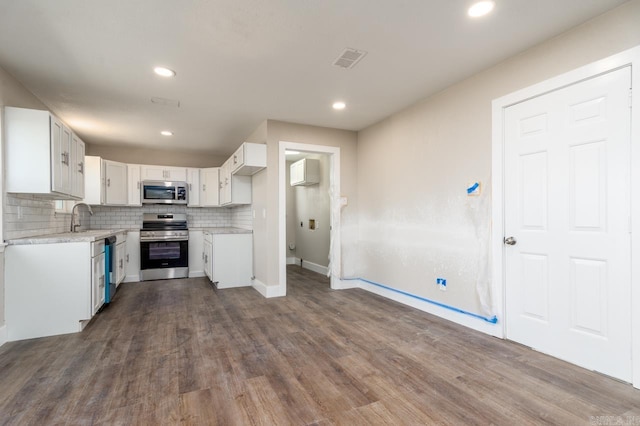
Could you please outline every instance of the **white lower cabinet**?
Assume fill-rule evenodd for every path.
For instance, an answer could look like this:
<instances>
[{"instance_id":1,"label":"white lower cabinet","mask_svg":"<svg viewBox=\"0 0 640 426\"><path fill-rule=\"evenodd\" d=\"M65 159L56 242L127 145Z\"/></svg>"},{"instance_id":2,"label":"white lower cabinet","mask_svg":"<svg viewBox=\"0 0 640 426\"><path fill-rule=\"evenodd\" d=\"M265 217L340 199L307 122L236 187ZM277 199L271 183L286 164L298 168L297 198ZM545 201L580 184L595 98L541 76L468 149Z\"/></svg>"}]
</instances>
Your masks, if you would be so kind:
<instances>
[{"instance_id":1,"label":"white lower cabinet","mask_svg":"<svg viewBox=\"0 0 640 426\"><path fill-rule=\"evenodd\" d=\"M189 256L188 262L189 268L189 277L201 277L205 275L204 268L203 234L203 231L197 230L190 230L189 233L188 252Z\"/></svg>"},{"instance_id":2,"label":"white lower cabinet","mask_svg":"<svg viewBox=\"0 0 640 426\"><path fill-rule=\"evenodd\" d=\"M81 331L104 301L104 242L101 249L99 242L79 242L42 244L9 245L5 250L5 283L6 321L7 339L11 341L55 335L77 332Z\"/></svg>"},{"instance_id":3,"label":"white lower cabinet","mask_svg":"<svg viewBox=\"0 0 640 426\"><path fill-rule=\"evenodd\" d=\"M105 262L104 241L91 243L93 244L92 251L92 273L91 277L92 297L91 296L92 304L92 315L95 315L105 302L105 288L106 284L105 269Z\"/></svg>"},{"instance_id":4,"label":"white lower cabinet","mask_svg":"<svg viewBox=\"0 0 640 426\"><path fill-rule=\"evenodd\" d=\"M136 282L140 281L140 231L127 231L125 263L126 265L124 282Z\"/></svg>"},{"instance_id":5,"label":"white lower cabinet","mask_svg":"<svg viewBox=\"0 0 640 426\"><path fill-rule=\"evenodd\" d=\"M251 286L252 270L252 234L222 233L213 233L208 231L204 231L204 249L205 273L216 286L219 289L248 286Z\"/></svg>"},{"instance_id":6,"label":"white lower cabinet","mask_svg":"<svg viewBox=\"0 0 640 426\"><path fill-rule=\"evenodd\" d=\"M207 277L213 282L213 274L212 247L211 234L205 233L204 237L203 252L203 265L204 271Z\"/></svg>"},{"instance_id":7,"label":"white lower cabinet","mask_svg":"<svg viewBox=\"0 0 640 426\"><path fill-rule=\"evenodd\" d=\"M119 235L115 249L115 263L113 266L115 274L115 281L117 286L125 279L126 273L126 239L121 240Z\"/></svg>"}]
</instances>

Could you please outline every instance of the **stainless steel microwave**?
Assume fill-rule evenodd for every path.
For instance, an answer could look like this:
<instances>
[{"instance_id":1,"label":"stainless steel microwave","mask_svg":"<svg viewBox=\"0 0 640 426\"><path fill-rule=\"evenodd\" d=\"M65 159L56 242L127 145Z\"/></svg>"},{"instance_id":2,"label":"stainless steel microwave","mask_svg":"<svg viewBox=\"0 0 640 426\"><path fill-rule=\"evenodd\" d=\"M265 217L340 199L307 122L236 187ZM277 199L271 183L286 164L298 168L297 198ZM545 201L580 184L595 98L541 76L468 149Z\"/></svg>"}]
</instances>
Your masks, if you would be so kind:
<instances>
[{"instance_id":1,"label":"stainless steel microwave","mask_svg":"<svg viewBox=\"0 0 640 426\"><path fill-rule=\"evenodd\" d=\"M186 182L149 181L142 181L142 193L141 195L143 204L188 204L188 186Z\"/></svg>"}]
</instances>

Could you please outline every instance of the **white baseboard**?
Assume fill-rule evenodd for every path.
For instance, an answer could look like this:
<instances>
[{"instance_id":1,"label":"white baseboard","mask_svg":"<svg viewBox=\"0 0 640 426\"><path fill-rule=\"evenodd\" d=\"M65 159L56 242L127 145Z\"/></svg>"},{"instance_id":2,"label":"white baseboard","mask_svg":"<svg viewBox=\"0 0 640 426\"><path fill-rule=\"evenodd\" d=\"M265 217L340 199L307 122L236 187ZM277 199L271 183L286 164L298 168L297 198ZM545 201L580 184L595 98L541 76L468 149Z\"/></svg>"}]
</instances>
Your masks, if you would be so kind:
<instances>
[{"instance_id":1,"label":"white baseboard","mask_svg":"<svg viewBox=\"0 0 640 426\"><path fill-rule=\"evenodd\" d=\"M399 293L388 288L381 287L359 279L351 280L357 282L359 288L412 307L458 324L496 337L503 338L502 324L495 324L462 312L458 310L448 308L422 300L410 295Z\"/></svg>"},{"instance_id":2,"label":"white baseboard","mask_svg":"<svg viewBox=\"0 0 640 426\"><path fill-rule=\"evenodd\" d=\"M338 278L332 277L331 280L331 288L335 290L343 290L355 288L360 288L360 280L343 280Z\"/></svg>"},{"instance_id":3,"label":"white baseboard","mask_svg":"<svg viewBox=\"0 0 640 426\"><path fill-rule=\"evenodd\" d=\"M126 275L123 281L124 282L138 282L140 281L140 277L139 274L133 275L133 274L131 275Z\"/></svg>"},{"instance_id":4,"label":"white baseboard","mask_svg":"<svg viewBox=\"0 0 640 426\"><path fill-rule=\"evenodd\" d=\"M189 274L189 278L203 277L206 276L204 271L191 271L190 269Z\"/></svg>"},{"instance_id":5,"label":"white baseboard","mask_svg":"<svg viewBox=\"0 0 640 426\"><path fill-rule=\"evenodd\" d=\"M326 276L328 271L328 267L327 266L323 266L309 261L303 260L302 263L302 267L309 270L322 274Z\"/></svg>"},{"instance_id":6,"label":"white baseboard","mask_svg":"<svg viewBox=\"0 0 640 426\"><path fill-rule=\"evenodd\" d=\"M298 265L300 264L300 259L296 257L288 257L287 260L287 265L293 265L291 264Z\"/></svg>"},{"instance_id":7,"label":"white baseboard","mask_svg":"<svg viewBox=\"0 0 640 426\"><path fill-rule=\"evenodd\" d=\"M6 324L0 327L0 346L7 342L7 337L8 339L7 333Z\"/></svg>"},{"instance_id":8,"label":"white baseboard","mask_svg":"<svg viewBox=\"0 0 640 426\"><path fill-rule=\"evenodd\" d=\"M252 283L252 287L262 295L266 298L281 297L286 295L286 286L268 286L255 278Z\"/></svg>"}]
</instances>

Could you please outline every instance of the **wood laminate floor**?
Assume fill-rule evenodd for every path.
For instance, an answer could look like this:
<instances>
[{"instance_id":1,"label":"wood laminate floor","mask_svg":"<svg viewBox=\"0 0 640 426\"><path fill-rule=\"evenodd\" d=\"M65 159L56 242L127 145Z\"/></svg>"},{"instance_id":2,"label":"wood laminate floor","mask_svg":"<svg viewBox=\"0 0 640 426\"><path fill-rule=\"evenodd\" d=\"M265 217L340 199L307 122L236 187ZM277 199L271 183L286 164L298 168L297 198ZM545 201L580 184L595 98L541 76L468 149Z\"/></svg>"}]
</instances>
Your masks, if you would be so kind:
<instances>
[{"instance_id":1,"label":"wood laminate floor","mask_svg":"<svg viewBox=\"0 0 640 426\"><path fill-rule=\"evenodd\" d=\"M538 353L516 344L489 337L361 290L330 291L327 278L292 265L288 270L288 297L267 300L250 288L214 290L204 278L123 284L112 305L96 317L83 333L8 343L0 347L0 424L49 425L129 424L134 425L185 424L203 425L408 424L508 424L640 424L640 392L627 385Z\"/></svg>"}]
</instances>

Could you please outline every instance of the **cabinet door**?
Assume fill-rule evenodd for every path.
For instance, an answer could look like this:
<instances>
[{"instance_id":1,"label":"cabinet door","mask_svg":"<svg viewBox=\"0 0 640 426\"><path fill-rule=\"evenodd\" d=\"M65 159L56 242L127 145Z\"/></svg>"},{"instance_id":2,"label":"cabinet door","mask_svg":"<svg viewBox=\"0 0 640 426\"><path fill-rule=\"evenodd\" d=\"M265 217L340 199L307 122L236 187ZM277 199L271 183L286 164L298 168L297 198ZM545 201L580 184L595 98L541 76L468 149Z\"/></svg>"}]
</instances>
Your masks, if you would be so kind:
<instances>
[{"instance_id":1,"label":"cabinet door","mask_svg":"<svg viewBox=\"0 0 640 426\"><path fill-rule=\"evenodd\" d=\"M104 164L105 182L105 205L127 205L127 169L126 164L103 159Z\"/></svg>"},{"instance_id":2,"label":"cabinet door","mask_svg":"<svg viewBox=\"0 0 640 426\"><path fill-rule=\"evenodd\" d=\"M166 167L165 170L165 175L167 180L173 181L177 181L186 182L188 177L187 176L187 169L178 167Z\"/></svg>"},{"instance_id":3,"label":"cabinet door","mask_svg":"<svg viewBox=\"0 0 640 426\"><path fill-rule=\"evenodd\" d=\"M213 274L212 266L213 268L212 249L212 243L205 239L203 244L204 262L204 271L211 281Z\"/></svg>"},{"instance_id":4,"label":"cabinet door","mask_svg":"<svg viewBox=\"0 0 640 426\"><path fill-rule=\"evenodd\" d=\"M126 246L125 241L116 245L116 255L115 259L116 261L115 265L116 273L116 285L118 285L124 280L126 273Z\"/></svg>"},{"instance_id":5,"label":"cabinet door","mask_svg":"<svg viewBox=\"0 0 640 426\"><path fill-rule=\"evenodd\" d=\"M71 133L69 129L64 126L60 120L53 116L50 117L51 144L51 161L52 173L51 190L59 193L68 194L71 192L70 181L70 153Z\"/></svg>"},{"instance_id":6,"label":"cabinet door","mask_svg":"<svg viewBox=\"0 0 640 426\"><path fill-rule=\"evenodd\" d=\"M72 187L71 195L78 198L84 198L85 194L85 144L78 136L72 133L71 136L71 189Z\"/></svg>"},{"instance_id":7,"label":"cabinet door","mask_svg":"<svg viewBox=\"0 0 640 426\"><path fill-rule=\"evenodd\" d=\"M129 231L127 234L125 262L126 264L125 273L127 281L139 281L140 269L140 243L139 239L140 235L139 231Z\"/></svg>"},{"instance_id":8,"label":"cabinet door","mask_svg":"<svg viewBox=\"0 0 640 426\"><path fill-rule=\"evenodd\" d=\"M199 231L189 230L188 254L189 256L188 262L189 268L189 276L192 277L204 276L204 250L203 231Z\"/></svg>"},{"instance_id":9,"label":"cabinet door","mask_svg":"<svg viewBox=\"0 0 640 426\"><path fill-rule=\"evenodd\" d=\"M92 258L92 314L95 315L96 313L104 303L105 299L105 257L104 253L102 253Z\"/></svg>"},{"instance_id":10,"label":"cabinet door","mask_svg":"<svg viewBox=\"0 0 640 426\"><path fill-rule=\"evenodd\" d=\"M213 257L212 274L212 280L219 289L235 287L250 286L252 273L252 234L218 234L213 236L212 259Z\"/></svg>"},{"instance_id":11,"label":"cabinet door","mask_svg":"<svg viewBox=\"0 0 640 426\"><path fill-rule=\"evenodd\" d=\"M231 158L232 158L232 162L231 173L235 172L236 170L244 164L244 150L245 144L242 144L236 151Z\"/></svg>"},{"instance_id":12,"label":"cabinet door","mask_svg":"<svg viewBox=\"0 0 640 426\"><path fill-rule=\"evenodd\" d=\"M128 187L127 204L131 206L141 206L141 180L140 178L141 170L139 165L131 164L127 164L127 185Z\"/></svg>"},{"instance_id":13,"label":"cabinet door","mask_svg":"<svg viewBox=\"0 0 640 426\"><path fill-rule=\"evenodd\" d=\"M165 169L160 166L141 166L142 180L156 180L160 181L167 180L165 176Z\"/></svg>"},{"instance_id":14,"label":"cabinet door","mask_svg":"<svg viewBox=\"0 0 640 426\"><path fill-rule=\"evenodd\" d=\"M192 168L187 169L188 197L188 206L192 207L196 207L200 206L200 169Z\"/></svg>"},{"instance_id":15,"label":"cabinet door","mask_svg":"<svg viewBox=\"0 0 640 426\"><path fill-rule=\"evenodd\" d=\"M225 205L231 203L231 172L232 158L228 159L220 169L220 205Z\"/></svg>"},{"instance_id":16,"label":"cabinet door","mask_svg":"<svg viewBox=\"0 0 640 426\"><path fill-rule=\"evenodd\" d=\"M201 181L201 185L200 202L201 206L219 206L219 168L207 168L205 169L201 169L200 177Z\"/></svg>"},{"instance_id":17,"label":"cabinet door","mask_svg":"<svg viewBox=\"0 0 640 426\"><path fill-rule=\"evenodd\" d=\"M294 163L290 165L290 185L294 185L304 181L304 162L305 161L301 160Z\"/></svg>"}]
</instances>

